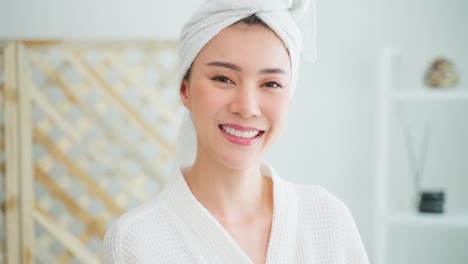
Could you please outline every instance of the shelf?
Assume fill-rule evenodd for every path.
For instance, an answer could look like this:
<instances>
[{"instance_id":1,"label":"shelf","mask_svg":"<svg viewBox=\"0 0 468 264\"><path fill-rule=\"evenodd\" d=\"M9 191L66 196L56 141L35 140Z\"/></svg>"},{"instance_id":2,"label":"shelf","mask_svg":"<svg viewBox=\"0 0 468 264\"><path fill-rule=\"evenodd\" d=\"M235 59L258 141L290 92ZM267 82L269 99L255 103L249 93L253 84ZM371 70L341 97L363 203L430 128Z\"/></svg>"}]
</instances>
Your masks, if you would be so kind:
<instances>
[{"instance_id":1,"label":"shelf","mask_svg":"<svg viewBox=\"0 0 468 264\"><path fill-rule=\"evenodd\" d=\"M425 102L445 102L464 101L468 101L468 89L454 88L445 88L431 89L427 88L429 89L419 91L401 92L394 92L392 95L392 99L397 102L418 102L416 101Z\"/></svg>"},{"instance_id":2,"label":"shelf","mask_svg":"<svg viewBox=\"0 0 468 264\"><path fill-rule=\"evenodd\" d=\"M400 263L410 263L416 256L414 249L420 250L425 248L426 238L419 238L415 236L420 231L424 232L434 230L445 232L465 234L468 230L468 208L460 211L448 210L444 214L424 213L419 213L414 206L410 208L397 208L388 206L402 203L401 197L395 197L393 189L396 185L400 186L402 182L392 178L392 167L408 164L397 164L405 160L395 160L396 155L404 155L394 144L401 139L405 140L404 136L399 139L396 131L399 121L419 120L415 122L408 122L408 131L419 126L419 122L427 121L427 113L426 108L438 113L450 106L457 118L464 118L464 111L468 105L468 86L462 84L460 87L448 88L425 88L423 83L419 82L412 86L403 81L401 74L403 70L402 64L406 60L396 49L386 48L382 53L379 63L378 88L376 109L377 113L375 144L376 149L375 168L376 179L375 184L375 202L377 217L375 228L375 249L373 262L381 264ZM450 241L450 237L439 239L430 232L426 232L445 249L453 245L443 245ZM392 236L393 228L403 230L405 235ZM417 243L416 249L409 244L414 238ZM402 254L395 255L395 250L398 246L401 250ZM461 243L466 244L468 238L462 237ZM410 73L413 75L422 69L415 69ZM458 251L458 244L453 249ZM407 199L414 198L408 194ZM412 186L404 186L411 190ZM447 257L452 254L447 251ZM447 127L451 132L452 126ZM414 56L407 59L414 60ZM405 86L399 85L403 83L407 84ZM425 256L422 251L418 253ZM448 125L444 123L444 129Z\"/></svg>"},{"instance_id":3,"label":"shelf","mask_svg":"<svg viewBox=\"0 0 468 264\"><path fill-rule=\"evenodd\" d=\"M454 227L464 228L468 228L468 212L452 213L437 214L429 213L407 212L399 212L387 215L387 222L391 224L408 225L429 226Z\"/></svg>"}]
</instances>

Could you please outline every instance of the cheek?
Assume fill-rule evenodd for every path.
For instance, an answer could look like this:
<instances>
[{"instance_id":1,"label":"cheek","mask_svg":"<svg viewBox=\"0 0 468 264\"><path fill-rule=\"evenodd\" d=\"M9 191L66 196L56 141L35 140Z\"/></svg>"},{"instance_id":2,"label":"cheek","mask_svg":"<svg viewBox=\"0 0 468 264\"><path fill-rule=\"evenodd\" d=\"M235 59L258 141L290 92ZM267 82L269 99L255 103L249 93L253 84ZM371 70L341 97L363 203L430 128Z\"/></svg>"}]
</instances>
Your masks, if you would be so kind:
<instances>
[{"instance_id":1,"label":"cheek","mask_svg":"<svg viewBox=\"0 0 468 264\"><path fill-rule=\"evenodd\" d=\"M226 96L224 96L214 89L200 89L192 94L192 100L193 108L194 112L203 112L205 116L219 111L225 104Z\"/></svg>"},{"instance_id":2,"label":"cheek","mask_svg":"<svg viewBox=\"0 0 468 264\"><path fill-rule=\"evenodd\" d=\"M271 101L265 109L265 110L268 114L268 118L269 118L272 126L275 127L279 127L281 130L282 128L286 122L289 113L290 105L290 98L288 97L278 97Z\"/></svg>"}]
</instances>

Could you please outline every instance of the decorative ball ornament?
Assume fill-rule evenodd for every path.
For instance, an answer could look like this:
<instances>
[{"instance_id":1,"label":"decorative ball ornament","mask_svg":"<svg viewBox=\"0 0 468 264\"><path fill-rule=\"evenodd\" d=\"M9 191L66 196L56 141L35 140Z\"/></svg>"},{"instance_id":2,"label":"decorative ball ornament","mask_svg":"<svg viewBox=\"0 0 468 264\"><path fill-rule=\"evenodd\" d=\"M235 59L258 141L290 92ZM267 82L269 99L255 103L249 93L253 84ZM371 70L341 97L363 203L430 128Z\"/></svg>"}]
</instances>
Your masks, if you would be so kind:
<instances>
[{"instance_id":1,"label":"decorative ball ornament","mask_svg":"<svg viewBox=\"0 0 468 264\"><path fill-rule=\"evenodd\" d=\"M449 88L454 87L457 83L459 78L457 73L454 68L453 64L447 60L442 58L440 58L433 61L430 66L426 73L425 80L426 85L430 87L437 88Z\"/></svg>"}]
</instances>

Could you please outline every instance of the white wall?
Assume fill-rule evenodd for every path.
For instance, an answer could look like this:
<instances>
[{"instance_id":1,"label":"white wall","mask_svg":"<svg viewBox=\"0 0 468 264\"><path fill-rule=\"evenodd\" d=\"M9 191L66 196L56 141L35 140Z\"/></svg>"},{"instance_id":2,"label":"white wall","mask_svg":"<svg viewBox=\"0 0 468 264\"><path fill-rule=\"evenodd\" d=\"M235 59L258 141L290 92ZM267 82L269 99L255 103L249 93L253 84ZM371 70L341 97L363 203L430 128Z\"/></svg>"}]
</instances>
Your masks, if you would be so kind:
<instances>
[{"instance_id":1,"label":"white wall","mask_svg":"<svg viewBox=\"0 0 468 264\"><path fill-rule=\"evenodd\" d=\"M468 88L468 33L465 28L468 23L468 2L463 0L420 0L406 1L402 0L372 1L318 0L318 61L315 65L304 63L300 84L292 109L288 126L279 142L268 155L269 159L283 176L298 182L320 184L325 186L347 203L353 212L369 252L372 248L374 135L375 101L378 68L377 61L381 48L391 46L401 50L406 57L404 82L413 87L422 87L420 80L428 59L438 55L444 55L454 60L461 75L461 87ZM141 0L137 1L109 0L93 1L89 0L73 1L48 0L38 1L0 1L0 38L53 38L120 39L135 38L152 39L156 38L175 39L183 23L201 0L180 1L164 1ZM460 125L466 130L468 121ZM466 143L466 136L457 135ZM466 183L460 183L468 187L468 180L465 176Z\"/></svg>"},{"instance_id":2,"label":"white wall","mask_svg":"<svg viewBox=\"0 0 468 264\"><path fill-rule=\"evenodd\" d=\"M317 2L318 14L318 62L314 65L306 65L302 80L290 118L290 124L283 137L271 155L280 172L286 176L307 183L318 183L324 185L346 202L353 211L368 249L373 249L372 236L374 161L374 140L375 96L377 91L378 57L381 48L389 46L399 49L404 56L403 83L410 88L419 88L423 86L421 81L428 59L441 55L453 59L461 76L460 88L468 89L468 32L465 25L468 25L468 1L405 1L401 0L383 1L362 0L358 1L320 0ZM465 134L468 129L468 112L465 106L465 122L456 124L463 127L451 135L439 136L449 145L468 146L468 139ZM468 186L467 168L449 168L446 163L444 168L447 175L455 175L464 182L451 182L453 186ZM448 244L456 248L462 243L452 237ZM457 195L464 193L465 202L468 196L467 191L458 191ZM461 263L455 258L444 263ZM466 151L457 160L466 159L467 155ZM428 155L428 163L435 157ZM443 152L447 156L457 154ZM282 151L288 147L291 151ZM433 135L438 136L436 130Z\"/></svg>"},{"instance_id":3,"label":"white wall","mask_svg":"<svg viewBox=\"0 0 468 264\"><path fill-rule=\"evenodd\" d=\"M0 0L0 38L6 39L17 38L39 38L104 39L152 39L156 38L169 39L176 39L183 24L193 11L202 1L198 0L183 1L179 0L167 1L143 0L100 0L96 1L90 0L71 1L51 0L37 1L29 0Z\"/></svg>"}]
</instances>

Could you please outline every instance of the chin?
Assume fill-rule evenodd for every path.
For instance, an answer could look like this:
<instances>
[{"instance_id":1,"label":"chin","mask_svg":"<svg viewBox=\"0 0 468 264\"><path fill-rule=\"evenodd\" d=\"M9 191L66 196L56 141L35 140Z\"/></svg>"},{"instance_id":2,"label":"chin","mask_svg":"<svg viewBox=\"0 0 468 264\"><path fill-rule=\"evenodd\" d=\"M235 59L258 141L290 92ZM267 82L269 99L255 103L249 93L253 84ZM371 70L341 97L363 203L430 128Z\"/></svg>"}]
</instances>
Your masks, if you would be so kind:
<instances>
[{"instance_id":1,"label":"chin","mask_svg":"<svg viewBox=\"0 0 468 264\"><path fill-rule=\"evenodd\" d=\"M232 170L239 171L246 170L254 166L258 165L261 161L261 157L256 156L254 157L250 157L244 153L245 154L232 155L232 152L230 156L219 161L224 165L224 166ZM238 156L236 157L233 156Z\"/></svg>"}]
</instances>

